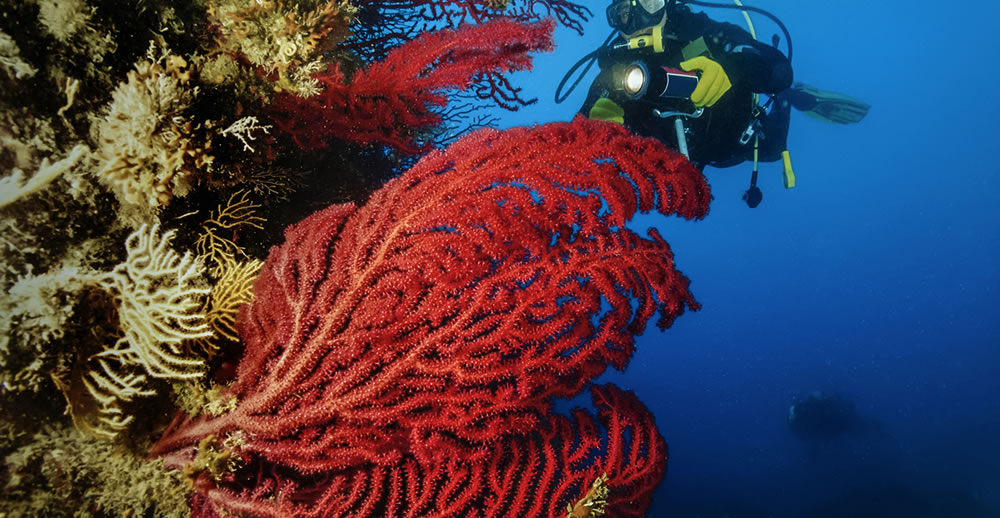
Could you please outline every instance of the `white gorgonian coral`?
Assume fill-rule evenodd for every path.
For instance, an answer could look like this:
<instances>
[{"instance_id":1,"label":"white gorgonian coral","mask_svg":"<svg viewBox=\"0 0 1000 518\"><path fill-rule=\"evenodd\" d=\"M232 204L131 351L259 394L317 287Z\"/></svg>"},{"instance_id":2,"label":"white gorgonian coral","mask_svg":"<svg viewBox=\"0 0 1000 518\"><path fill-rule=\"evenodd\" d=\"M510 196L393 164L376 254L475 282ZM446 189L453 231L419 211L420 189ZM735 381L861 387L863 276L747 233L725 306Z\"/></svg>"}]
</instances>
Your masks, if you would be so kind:
<instances>
[{"instance_id":1,"label":"white gorgonian coral","mask_svg":"<svg viewBox=\"0 0 1000 518\"><path fill-rule=\"evenodd\" d=\"M97 423L92 425L74 414L74 421L80 427L105 438L113 438L132 421L133 417L122 410L121 403L156 393L148 388L147 377L170 379L190 379L200 377L204 372L204 362L199 358L189 354L182 343L211 337L213 332L201 308L203 298L211 289L201 286L203 267L189 252L182 256L169 247L174 235L173 230L158 237L158 225L143 226L126 239L127 260L99 278L98 283L115 298L122 336L114 345L91 358L92 368L84 379L85 386L97 404Z\"/></svg>"},{"instance_id":2,"label":"white gorgonian coral","mask_svg":"<svg viewBox=\"0 0 1000 518\"><path fill-rule=\"evenodd\" d=\"M191 253L180 255L169 247L175 233L171 230L158 237L158 225L144 226L129 235L126 241L127 260L101 278L101 283L118 301L119 320L124 336L111 348L97 355L101 357L113 357L121 359L123 364L139 364L148 375L158 378L182 379L199 377L203 372L204 362L200 359L188 356L181 345L184 341L207 337L213 335L203 313L199 312L202 297L211 292L209 288L201 286L203 266Z\"/></svg>"}]
</instances>

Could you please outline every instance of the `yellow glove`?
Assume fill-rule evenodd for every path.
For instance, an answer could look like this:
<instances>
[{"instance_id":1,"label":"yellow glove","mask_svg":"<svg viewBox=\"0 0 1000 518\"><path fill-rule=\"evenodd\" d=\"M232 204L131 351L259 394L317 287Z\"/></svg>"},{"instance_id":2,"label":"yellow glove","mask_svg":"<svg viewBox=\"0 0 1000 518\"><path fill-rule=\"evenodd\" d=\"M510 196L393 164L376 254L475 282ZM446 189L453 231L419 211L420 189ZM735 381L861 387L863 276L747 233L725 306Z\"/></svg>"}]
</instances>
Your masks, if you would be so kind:
<instances>
[{"instance_id":1,"label":"yellow glove","mask_svg":"<svg viewBox=\"0 0 1000 518\"><path fill-rule=\"evenodd\" d=\"M699 56L680 63L680 67L686 71L698 70L702 72L699 83L690 98L696 107L713 106L732 86L730 79L719 63L704 56Z\"/></svg>"},{"instance_id":2,"label":"yellow glove","mask_svg":"<svg viewBox=\"0 0 1000 518\"><path fill-rule=\"evenodd\" d=\"M595 102L588 114L588 118L592 120L598 120L615 122L619 124L624 124L624 109L610 99L601 97Z\"/></svg>"}]
</instances>

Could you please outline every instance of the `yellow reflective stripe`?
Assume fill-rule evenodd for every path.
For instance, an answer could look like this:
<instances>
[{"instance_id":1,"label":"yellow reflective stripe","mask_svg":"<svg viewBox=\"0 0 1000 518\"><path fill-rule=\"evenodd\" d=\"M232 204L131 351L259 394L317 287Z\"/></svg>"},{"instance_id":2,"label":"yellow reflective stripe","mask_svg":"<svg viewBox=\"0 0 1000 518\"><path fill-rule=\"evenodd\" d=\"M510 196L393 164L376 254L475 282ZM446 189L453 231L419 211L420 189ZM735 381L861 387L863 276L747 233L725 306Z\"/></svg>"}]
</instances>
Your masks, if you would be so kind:
<instances>
[{"instance_id":1,"label":"yellow reflective stripe","mask_svg":"<svg viewBox=\"0 0 1000 518\"><path fill-rule=\"evenodd\" d=\"M744 17L748 26L749 31L752 37L757 40L753 23L749 15L748 11L742 9L741 11ZM738 0L734 0L735 4L740 7L743 7L742 1Z\"/></svg>"},{"instance_id":2,"label":"yellow reflective stripe","mask_svg":"<svg viewBox=\"0 0 1000 518\"><path fill-rule=\"evenodd\" d=\"M784 165L783 178L784 188L789 189L795 187L795 175L792 167L789 150L786 150L782 152L783 167Z\"/></svg>"}]
</instances>

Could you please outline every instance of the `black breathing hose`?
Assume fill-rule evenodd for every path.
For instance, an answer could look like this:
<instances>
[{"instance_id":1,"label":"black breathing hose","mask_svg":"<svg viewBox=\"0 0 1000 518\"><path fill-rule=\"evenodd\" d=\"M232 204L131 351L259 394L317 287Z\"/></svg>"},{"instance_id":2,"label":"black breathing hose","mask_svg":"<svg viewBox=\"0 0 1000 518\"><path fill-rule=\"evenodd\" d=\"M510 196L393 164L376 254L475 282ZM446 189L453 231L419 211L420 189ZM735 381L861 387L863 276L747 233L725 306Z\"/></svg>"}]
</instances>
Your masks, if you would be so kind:
<instances>
[{"instance_id":1,"label":"black breathing hose","mask_svg":"<svg viewBox=\"0 0 1000 518\"><path fill-rule=\"evenodd\" d=\"M724 3L707 2L699 0L680 0L682 2L703 7L730 9L737 9L743 11L749 11L761 14L769 18L777 24L782 31L785 37L786 45L788 49L787 56L790 63L792 59L792 42L790 34L787 28L779 18L765 9L752 6L728 4Z\"/></svg>"},{"instance_id":2,"label":"black breathing hose","mask_svg":"<svg viewBox=\"0 0 1000 518\"><path fill-rule=\"evenodd\" d=\"M564 76L557 87L554 99L557 104L561 104L575 89L597 59L597 54L613 40L617 34L617 30L613 30L612 32L600 47L589 53L582 58L571 67ZM563 96L559 94L572 74L587 61L587 65Z\"/></svg>"}]
</instances>

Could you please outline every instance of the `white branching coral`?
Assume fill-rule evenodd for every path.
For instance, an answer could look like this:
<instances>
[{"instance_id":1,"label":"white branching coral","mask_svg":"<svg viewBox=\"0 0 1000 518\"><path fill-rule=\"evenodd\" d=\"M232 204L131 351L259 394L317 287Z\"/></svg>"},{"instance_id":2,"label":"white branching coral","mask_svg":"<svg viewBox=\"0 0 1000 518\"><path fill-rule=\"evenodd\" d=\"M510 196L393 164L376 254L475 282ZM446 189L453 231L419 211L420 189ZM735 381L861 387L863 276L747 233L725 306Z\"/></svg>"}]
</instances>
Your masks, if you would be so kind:
<instances>
[{"instance_id":1,"label":"white branching coral","mask_svg":"<svg viewBox=\"0 0 1000 518\"><path fill-rule=\"evenodd\" d=\"M120 403L132 401L136 397L155 395L156 391L146 388L147 382L145 375L127 371L127 367L120 365L113 367L107 359L100 358L97 362L100 368L90 371L83 381L84 386L97 403L96 415L97 421L94 425L74 415L74 422L78 427L86 430L98 437L113 439L134 420L134 416L125 414Z\"/></svg>"},{"instance_id":2,"label":"white branching coral","mask_svg":"<svg viewBox=\"0 0 1000 518\"><path fill-rule=\"evenodd\" d=\"M189 252L182 256L169 247L174 231L158 236L158 224L151 227L144 226L129 235L126 241L127 259L112 271L100 276L97 282L115 298L122 337L111 347L90 358L91 369L82 382L97 404L96 413L97 422L92 424L81 416L73 415L77 426L98 436L112 439L134 419L122 410L121 404L155 392L148 388L147 376L165 379L192 379L203 375L205 365L201 359L188 354L183 342L209 338L213 333L201 308L203 304L202 298L211 290L201 286L203 267Z\"/></svg>"},{"instance_id":3,"label":"white branching coral","mask_svg":"<svg viewBox=\"0 0 1000 518\"><path fill-rule=\"evenodd\" d=\"M178 55L166 55L157 59L141 60L128 75L128 81L119 85L112 94L112 100L103 119L98 121L94 128L99 164L97 174L102 183L110 187L122 203L156 208L166 205L175 197L184 196L197 183L200 172L207 169L213 161L207 131L202 139L194 138L199 127L188 116L197 91L197 87L189 87L190 77L186 61Z\"/></svg>"},{"instance_id":4,"label":"white branching coral","mask_svg":"<svg viewBox=\"0 0 1000 518\"><path fill-rule=\"evenodd\" d=\"M220 131L220 134L224 136L229 135L233 136L242 142L244 146L244 151L255 152L248 142L256 139L252 132L259 130L267 135L272 126L270 125L260 125L256 116L247 116L238 120L228 127Z\"/></svg>"},{"instance_id":5,"label":"white branching coral","mask_svg":"<svg viewBox=\"0 0 1000 518\"><path fill-rule=\"evenodd\" d=\"M123 364L138 364L151 376L158 378L182 379L200 377L204 367L202 360L187 356L181 344L186 340L209 337L212 333L203 313L199 312L202 297L211 291L208 287L201 287L203 266L190 252L182 256L169 247L175 233L171 230L158 237L158 225L144 226L129 235L126 241L127 260L102 277L101 284L117 297L119 319L124 336L112 347L97 356L121 359Z\"/></svg>"}]
</instances>

